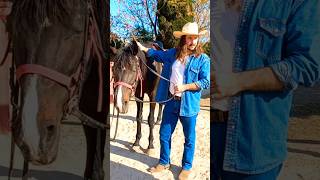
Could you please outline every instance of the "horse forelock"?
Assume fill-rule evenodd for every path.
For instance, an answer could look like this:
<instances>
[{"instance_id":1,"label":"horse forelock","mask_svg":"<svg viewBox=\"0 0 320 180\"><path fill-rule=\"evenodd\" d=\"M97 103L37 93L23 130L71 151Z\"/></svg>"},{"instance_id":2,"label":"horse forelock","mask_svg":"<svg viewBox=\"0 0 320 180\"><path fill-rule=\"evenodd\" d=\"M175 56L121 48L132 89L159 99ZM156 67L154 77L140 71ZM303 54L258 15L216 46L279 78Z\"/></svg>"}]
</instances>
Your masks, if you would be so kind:
<instances>
[{"instance_id":1,"label":"horse forelock","mask_svg":"<svg viewBox=\"0 0 320 180\"><path fill-rule=\"evenodd\" d=\"M70 0L18 0L14 2L14 3L11 15L12 24L11 22L12 27L16 33L24 33L28 31L38 32L39 30L44 24L49 23L48 20L52 20L61 22L62 24L67 25L69 20L70 13L68 13L68 8L70 8L72 1Z\"/></svg>"}]
</instances>

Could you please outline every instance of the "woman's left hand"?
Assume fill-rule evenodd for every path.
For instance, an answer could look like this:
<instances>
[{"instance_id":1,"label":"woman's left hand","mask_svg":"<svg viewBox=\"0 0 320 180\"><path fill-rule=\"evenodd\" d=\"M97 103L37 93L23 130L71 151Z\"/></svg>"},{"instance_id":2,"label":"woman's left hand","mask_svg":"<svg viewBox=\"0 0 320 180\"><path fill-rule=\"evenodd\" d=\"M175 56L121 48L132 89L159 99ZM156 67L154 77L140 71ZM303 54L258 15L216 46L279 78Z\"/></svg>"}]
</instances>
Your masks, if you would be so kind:
<instances>
[{"instance_id":1,"label":"woman's left hand","mask_svg":"<svg viewBox=\"0 0 320 180\"><path fill-rule=\"evenodd\" d=\"M179 85L175 85L174 87L175 93L181 93L185 91L186 90L186 86L183 84Z\"/></svg>"}]
</instances>

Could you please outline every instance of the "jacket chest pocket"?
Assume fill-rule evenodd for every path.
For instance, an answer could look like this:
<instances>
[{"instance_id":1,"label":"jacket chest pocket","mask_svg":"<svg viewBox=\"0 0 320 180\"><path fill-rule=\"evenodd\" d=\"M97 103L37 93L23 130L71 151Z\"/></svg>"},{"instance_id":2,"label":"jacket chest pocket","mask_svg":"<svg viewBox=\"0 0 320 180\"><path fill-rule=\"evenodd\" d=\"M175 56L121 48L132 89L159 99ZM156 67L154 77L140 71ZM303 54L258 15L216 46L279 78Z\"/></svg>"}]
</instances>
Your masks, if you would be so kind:
<instances>
[{"instance_id":1,"label":"jacket chest pocket","mask_svg":"<svg viewBox=\"0 0 320 180\"><path fill-rule=\"evenodd\" d=\"M189 73L191 75L189 75L191 82L195 82L198 81L199 72L199 68L193 67L191 67Z\"/></svg>"},{"instance_id":2,"label":"jacket chest pocket","mask_svg":"<svg viewBox=\"0 0 320 180\"><path fill-rule=\"evenodd\" d=\"M276 61L280 61L281 57L282 45L283 41L283 37L286 31L286 27L285 23L278 19L269 19L259 18L258 21L257 35L256 42L256 52L263 60L265 65L266 64L271 64L271 63Z\"/></svg>"}]
</instances>

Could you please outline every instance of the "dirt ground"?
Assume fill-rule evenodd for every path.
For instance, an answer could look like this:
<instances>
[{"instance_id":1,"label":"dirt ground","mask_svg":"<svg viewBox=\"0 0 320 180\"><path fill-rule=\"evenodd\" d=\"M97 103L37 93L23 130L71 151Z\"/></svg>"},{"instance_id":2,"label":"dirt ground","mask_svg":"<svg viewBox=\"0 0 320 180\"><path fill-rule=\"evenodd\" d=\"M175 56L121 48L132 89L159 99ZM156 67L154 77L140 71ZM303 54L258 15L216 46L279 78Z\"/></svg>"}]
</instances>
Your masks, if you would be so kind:
<instances>
[{"instance_id":1,"label":"dirt ground","mask_svg":"<svg viewBox=\"0 0 320 180\"><path fill-rule=\"evenodd\" d=\"M294 109L290 122L288 140L288 157L283 167L279 180L320 180L320 174L320 85L311 89L301 88L295 93ZM130 147L135 138L136 125L135 118L135 107L134 102L131 102L130 111L127 115L122 115L119 124L119 129L116 141L110 143L110 177L115 180L146 179L175 179L179 172L181 165L183 139L181 123L178 124L172 140L172 169L160 174L152 175L147 172L147 168L157 163L159 154L159 125L156 126L154 131L155 137L155 145L156 149L154 155L148 157L143 151L135 152L130 151ZM81 180L85 164L85 140L83 131L81 125L77 124L64 124L62 130L58 159L50 165L46 166L31 166L30 179L45 180ZM209 161L210 157L209 152L209 107L208 98L202 101L201 110L197 124L197 146L194 163L194 171L192 179L200 180L209 179ZM10 135L0 135L0 180L5 180L7 175L9 160ZM144 122L142 126L142 135L141 144L142 148L147 148L148 128L146 121L148 105L144 106ZM22 158L17 148L15 164L14 180L20 179L22 164ZM109 166L109 162L105 161L104 166L106 170ZM108 145L105 149L107 154L109 151Z\"/></svg>"},{"instance_id":2,"label":"dirt ground","mask_svg":"<svg viewBox=\"0 0 320 180\"><path fill-rule=\"evenodd\" d=\"M320 180L320 86L319 84L312 88L300 88L295 92L294 97L293 109L289 125L288 142L288 157L285 163L279 178L279 180Z\"/></svg>"},{"instance_id":3,"label":"dirt ground","mask_svg":"<svg viewBox=\"0 0 320 180\"><path fill-rule=\"evenodd\" d=\"M171 169L162 173L155 174L151 174L146 170L151 166L157 164L160 152L159 133L160 125L155 126L154 131L155 139L154 137L155 152L153 155L149 156L142 152L145 150L140 150L137 152L132 152L131 145L134 142L136 133L136 124L134 116L136 113L136 109L133 101L130 105L130 109L128 115L122 115L119 124L119 132L115 142L111 142L111 152L110 156L111 162L110 170L112 179L155 179L176 180L181 168L181 163L183 152L183 147L184 139L181 122L179 122L173 135L172 141L171 164ZM210 124L209 99L204 99L201 103L201 109L197 121L196 132L197 130L195 155L194 159L192 179L196 179L200 180L209 179L210 167L210 149L209 145L210 139ZM149 105L145 103L144 108L142 131L142 136L140 144L143 149L146 149L148 145L148 140L149 130L147 122L148 112ZM113 132L112 128L110 132Z\"/></svg>"}]
</instances>

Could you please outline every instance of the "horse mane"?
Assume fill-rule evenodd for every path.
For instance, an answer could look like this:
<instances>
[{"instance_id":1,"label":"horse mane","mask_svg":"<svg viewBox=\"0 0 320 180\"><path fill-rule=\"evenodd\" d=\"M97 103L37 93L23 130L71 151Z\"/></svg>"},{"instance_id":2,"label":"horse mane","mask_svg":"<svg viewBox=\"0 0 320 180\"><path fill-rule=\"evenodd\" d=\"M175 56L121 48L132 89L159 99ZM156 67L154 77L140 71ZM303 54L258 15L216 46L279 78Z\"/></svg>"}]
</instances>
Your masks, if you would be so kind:
<instances>
[{"instance_id":1,"label":"horse mane","mask_svg":"<svg viewBox=\"0 0 320 180\"><path fill-rule=\"evenodd\" d=\"M114 67L118 67L121 68L125 67L126 64L130 64L132 63L129 57L130 56L131 56L133 52L131 48L131 43L130 45L125 47L121 48L115 56L114 59Z\"/></svg>"},{"instance_id":2,"label":"horse mane","mask_svg":"<svg viewBox=\"0 0 320 180\"><path fill-rule=\"evenodd\" d=\"M17 33L29 31L37 32L48 17L51 20L56 20L60 22L65 25L68 25L69 14L66 8L70 7L70 0L15 0L14 3L11 16L13 20L12 25Z\"/></svg>"},{"instance_id":3,"label":"horse mane","mask_svg":"<svg viewBox=\"0 0 320 180\"><path fill-rule=\"evenodd\" d=\"M134 50L133 49L133 43L130 43L130 44L120 49L116 55L115 56L113 60L114 60L114 67L122 68L126 66L125 65L134 63L130 61L133 61L128 57L131 56L132 56ZM141 61L147 62L147 58L144 52L142 52L139 48L138 51L137 55ZM145 42L147 43L142 43L143 45L147 47L151 47L151 43L149 42ZM141 66L141 69L143 72L147 70L144 66Z\"/></svg>"}]
</instances>

